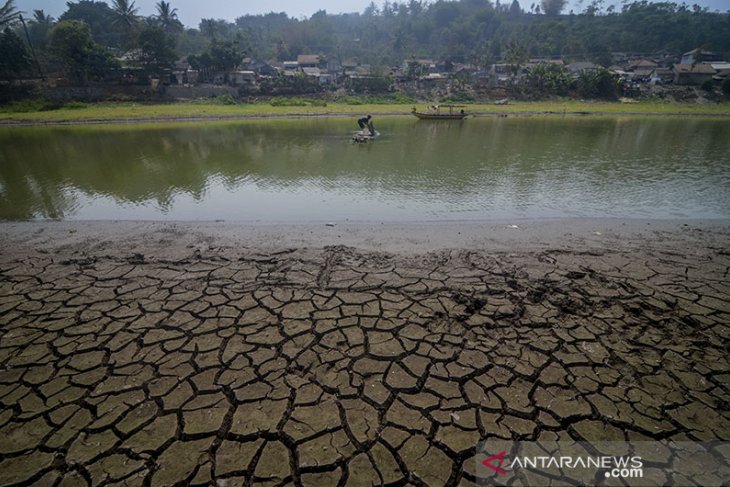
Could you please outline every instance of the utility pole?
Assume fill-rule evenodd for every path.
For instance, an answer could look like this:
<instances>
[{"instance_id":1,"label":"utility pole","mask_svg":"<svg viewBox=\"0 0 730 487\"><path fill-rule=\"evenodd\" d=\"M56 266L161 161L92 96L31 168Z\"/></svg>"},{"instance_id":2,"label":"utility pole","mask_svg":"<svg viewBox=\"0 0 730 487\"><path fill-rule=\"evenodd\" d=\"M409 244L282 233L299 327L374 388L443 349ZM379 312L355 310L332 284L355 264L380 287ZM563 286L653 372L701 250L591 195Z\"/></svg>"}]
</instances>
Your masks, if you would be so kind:
<instances>
[{"instance_id":1,"label":"utility pole","mask_svg":"<svg viewBox=\"0 0 730 487\"><path fill-rule=\"evenodd\" d=\"M30 48L34 60L42 81L46 81L46 80L35 52L25 21L21 13L19 18L23 26L27 41Z\"/></svg>"}]
</instances>

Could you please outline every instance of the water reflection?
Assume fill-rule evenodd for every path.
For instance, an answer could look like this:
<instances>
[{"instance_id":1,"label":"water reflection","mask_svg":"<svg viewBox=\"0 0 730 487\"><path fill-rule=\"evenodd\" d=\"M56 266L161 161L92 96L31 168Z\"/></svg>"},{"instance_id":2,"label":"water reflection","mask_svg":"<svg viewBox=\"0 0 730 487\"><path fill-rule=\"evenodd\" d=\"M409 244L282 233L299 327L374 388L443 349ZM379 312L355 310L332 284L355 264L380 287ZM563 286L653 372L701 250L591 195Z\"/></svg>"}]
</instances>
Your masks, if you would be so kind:
<instances>
[{"instance_id":1,"label":"water reflection","mask_svg":"<svg viewBox=\"0 0 730 487\"><path fill-rule=\"evenodd\" d=\"M331 219L392 220L422 220L560 216L691 217L730 217L730 125L726 120L653 118L487 118L443 123L384 117L377 121L382 137L369 145L354 145L348 140L353 125L349 119L312 119L203 124L14 129L0 129L0 219L64 218L69 219L204 219L293 221Z\"/></svg>"}]
</instances>

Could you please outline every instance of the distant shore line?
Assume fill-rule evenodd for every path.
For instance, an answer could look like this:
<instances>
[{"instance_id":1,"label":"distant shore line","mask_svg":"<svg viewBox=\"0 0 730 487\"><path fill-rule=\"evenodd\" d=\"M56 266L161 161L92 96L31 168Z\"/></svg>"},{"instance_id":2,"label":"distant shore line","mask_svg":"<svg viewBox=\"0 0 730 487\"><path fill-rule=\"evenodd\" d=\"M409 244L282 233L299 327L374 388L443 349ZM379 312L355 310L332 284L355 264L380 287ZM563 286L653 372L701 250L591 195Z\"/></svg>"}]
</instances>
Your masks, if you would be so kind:
<instances>
[{"instance_id":1,"label":"distant shore line","mask_svg":"<svg viewBox=\"0 0 730 487\"><path fill-rule=\"evenodd\" d=\"M64 109L47 112L10 112L0 113L0 127L64 126L72 125L126 124L204 122L269 119L333 118L353 117L363 113L370 113L378 117L403 117L411 115L410 105L337 105L326 107L269 107L262 105L223 106L219 105L194 105L181 103L150 105L135 104L113 105L92 105L79 109ZM623 104L619 103L584 103L580 102L558 103L518 102L514 104L494 106L465 104L465 108L471 117L603 116L627 116L631 117L652 116L730 118L730 103L703 107L695 105L676 105L668 106L657 103Z\"/></svg>"}]
</instances>

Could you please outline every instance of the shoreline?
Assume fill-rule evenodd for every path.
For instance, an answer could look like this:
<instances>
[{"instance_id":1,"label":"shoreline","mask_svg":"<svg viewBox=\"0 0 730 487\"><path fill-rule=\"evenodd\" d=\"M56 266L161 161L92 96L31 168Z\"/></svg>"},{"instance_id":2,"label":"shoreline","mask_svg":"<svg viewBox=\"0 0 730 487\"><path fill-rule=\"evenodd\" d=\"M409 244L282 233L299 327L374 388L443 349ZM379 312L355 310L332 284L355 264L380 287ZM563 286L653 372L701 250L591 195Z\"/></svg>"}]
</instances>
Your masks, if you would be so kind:
<instances>
[{"instance_id":1,"label":"shoreline","mask_svg":"<svg viewBox=\"0 0 730 487\"><path fill-rule=\"evenodd\" d=\"M150 252L185 254L192 248L215 248L227 252L237 248L253 248L265 251L276 251L285 248L321 248L337 245L372 251L420 254L447 249L486 249L502 252L535 252L550 248L564 248L572 250L650 248L691 251L698 242L704 242L713 247L726 247L730 239L730 219L669 219L585 218L525 219L515 218L480 221L416 222L309 222L305 223L201 221L32 221L0 222L0 242L7 251L16 245L40 248L47 252L74 248L85 252L104 249L117 245L146 249Z\"/></svg>"},{"instance_id":2,"label":"shoreline","mask_svg":"<svg viewBox=\"0 0 730 487\"><path fill-rule=\"evenodd\" d=\"M138 116L91 116L87 118L46 118L33 116L46 112L35 112L27 117L12 118L12 114L0 114L0 128L119 124L171 123L229 121L284 119L331 118L345 118L368 112L380 117L411 117L411 112L407 109L402 110L390 105L353 105L346 108L327 112L325 106L322 111L290 111L279 113L274 110L258 113L226 113L231 107L218 108L221 113L186 115L160 115L146 116L142 114ZM591 104L580 105L576 108L561 110L558 103L553 108L542 110L524 110L525 105L506 105L501 109L489 110L479 109L471 112L467 118L498 117L617 117L621 116L632 117L654 117L661 116L699 118L714 118L721 119L730 118L730 103L725 111L695 111L696 105L687 105L680 109L668 111L653 111L591 110ZM169 106L186 107L195 105L139 105L153 108ZM215 112L217 106L205 106L203 111L208 110ZM626 106L617 102L616 107Z\"/></svg>"}]
</instances>

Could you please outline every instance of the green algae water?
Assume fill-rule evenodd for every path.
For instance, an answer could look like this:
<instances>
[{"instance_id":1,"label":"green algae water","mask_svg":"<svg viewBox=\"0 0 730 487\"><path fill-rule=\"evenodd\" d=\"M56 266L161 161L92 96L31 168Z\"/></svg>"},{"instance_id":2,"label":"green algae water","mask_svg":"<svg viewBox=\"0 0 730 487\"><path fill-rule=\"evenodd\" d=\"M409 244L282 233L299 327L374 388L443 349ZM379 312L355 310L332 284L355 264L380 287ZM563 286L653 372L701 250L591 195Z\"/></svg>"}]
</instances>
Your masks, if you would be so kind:
<instances>
[{"instance_id":1,"label":"green algae water","mask_svg":"<svg viewBox=\"0 0 730 487\"><path fill-rule=\"evenodd\" d=\"M359 221L448 221L526 218L603 217L640 218L730 218L730 121L726 119L655 117L554 117L473 118L458 122L422 121L406 117L378 117L374 123L381 136L368 144L354 144L350 139L356 127L354 118L278 120L252 120L236 122L0 129L0 220L64 219L69 220L146 220L274 222Z\"/></svg>"}]
</instances>

